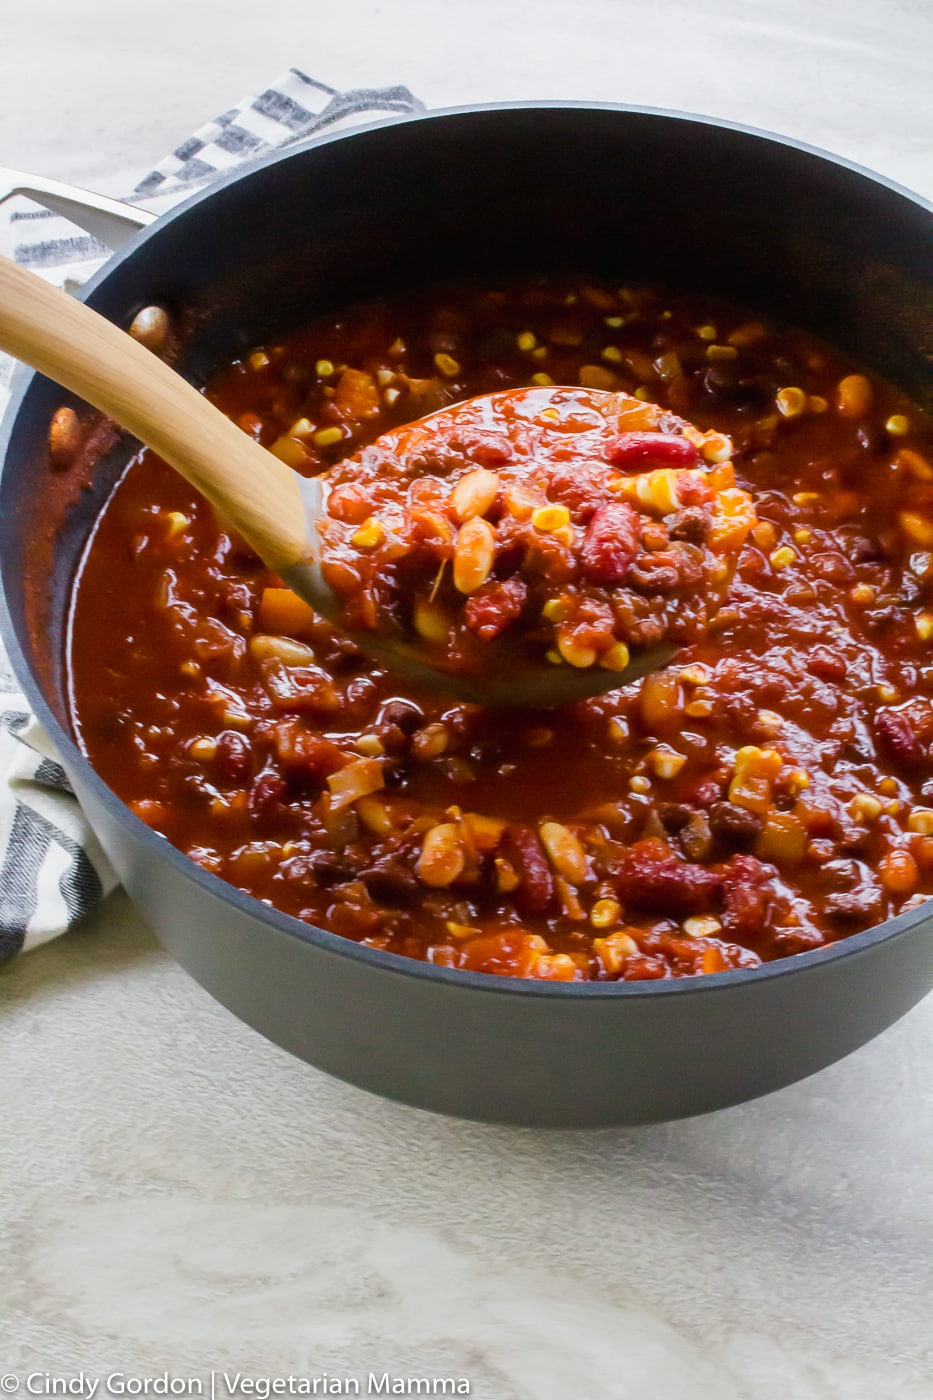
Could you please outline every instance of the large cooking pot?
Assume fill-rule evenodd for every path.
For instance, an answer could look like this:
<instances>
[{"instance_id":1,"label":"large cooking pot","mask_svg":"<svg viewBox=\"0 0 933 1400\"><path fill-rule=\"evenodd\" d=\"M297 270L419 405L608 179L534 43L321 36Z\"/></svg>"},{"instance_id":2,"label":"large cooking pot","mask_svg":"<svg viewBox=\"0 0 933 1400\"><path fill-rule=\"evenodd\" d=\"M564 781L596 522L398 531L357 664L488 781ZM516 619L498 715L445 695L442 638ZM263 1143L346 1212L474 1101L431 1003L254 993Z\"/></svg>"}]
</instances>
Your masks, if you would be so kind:
<instances>
[{"instance_id":1,"label":"large cooking pot","mask_svg":"<svg viewBox=\"0 0 933 1400\"><path fill-rule=\"evenodd\" d=\"M371 291L488 271L568 268L625 279L650 278L722 294L816 331L930 405L933 338L930 205L887 181L799 144L711 120L629 108L551 103L461 110L397 121L310 143L221 181L134 235L83 290L86 301L122 327L153 301L169 307L187 327L178 368L196 382L255 342ZM68 494L47 461L49 418L68 396L37 374L25 379L6 424L0 503L2 577L11 619L6 640L24 689L57 748L93 826L131 896L166 947L220 1001L264 1035L330 1073L385 1095L433 1110L508 1123L559 1125L638 1123L704 1112L777 1089L839 1059L888 1026L923 996L933 981L933 915L920 908L830 947L750 970L665 982L560 985L464 974L365 948L270 910L200 869L139 821L90 768L71 736L62 663L70 582L95 517L134 446L123 441L97 461L89 488ZM113 216L132 222L132 212L104 208L97 231L113 236Z\"/></svg>"}]
</instances>

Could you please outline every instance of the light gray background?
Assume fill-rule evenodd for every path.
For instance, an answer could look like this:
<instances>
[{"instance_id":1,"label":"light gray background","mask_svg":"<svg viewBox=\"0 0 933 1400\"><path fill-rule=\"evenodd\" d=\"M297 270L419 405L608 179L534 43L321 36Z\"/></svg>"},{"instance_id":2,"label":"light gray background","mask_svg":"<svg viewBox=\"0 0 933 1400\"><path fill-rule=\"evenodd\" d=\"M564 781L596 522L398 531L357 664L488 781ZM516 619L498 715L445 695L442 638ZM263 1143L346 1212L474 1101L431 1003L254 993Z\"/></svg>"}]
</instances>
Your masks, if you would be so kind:
<instances>
[{"instance_id":1,"label":"light gray background","mask_svg":"<svg viewBox=\"0 0 933 1400\"><path fill-rule=\"evenodd\" d=\"M465 1374L487 1400L575 1396L672 1400L919 1400L933 1393L931 1282L933 1095L930 1070L933 1000L848 1061L770 1099L685 1124L591 1135L511 1131L444 1121L375 1100L300 1065L235 1022L167 959L119 895L79 933L25 957L0 979L0 1370L201 1373L211 1366L264 1373ZM833 149L933 195L933 9L928 0L697 0L567 0L411 0L377 5L354 0L36 1L4 6L0 55L0 162L121 193L194 128L293 64L337 87L403 82L430 104L542 96L609 99L693 109L768 127Z\"/></svg>"}]
</instances>

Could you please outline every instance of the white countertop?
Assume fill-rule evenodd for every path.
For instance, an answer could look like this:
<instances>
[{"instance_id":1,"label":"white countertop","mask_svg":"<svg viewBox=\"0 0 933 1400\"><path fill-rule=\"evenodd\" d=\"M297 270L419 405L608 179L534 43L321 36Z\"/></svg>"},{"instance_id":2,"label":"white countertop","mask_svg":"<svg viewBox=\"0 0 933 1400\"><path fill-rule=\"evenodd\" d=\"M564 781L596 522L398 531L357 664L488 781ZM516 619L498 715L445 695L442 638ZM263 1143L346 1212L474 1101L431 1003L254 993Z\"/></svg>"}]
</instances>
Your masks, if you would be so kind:
<instances>
[{"instance_id":1,"label":"white countertop","mask_svg":"<svg viewBox=\"0 0 933 1400\"><path fill-rule=\"evenodd\" d=\"M22 958L0 978L0 1391L4 1373L101 1380L109 1375L203 1377L211 1370L340 1382L369 1375L466 1377L480 1400L925 1400L933 1391L932 998L849 1060L768 1099L697 1120L631 1131L548 1133L466 1125L385 1103L306 1068L238 1023L161 953L124 898L116 895L80 932ZM637 6L626 0L408 0L404 3L183 0L36 0L4 12L0 162L122 193L198 124L293 64L337 87L404 83L430 105L539 96L609 99L697 110L771 128L833 149L933 195L933 13L927 0L657 0Z\"/></svg>"}]
</instances>

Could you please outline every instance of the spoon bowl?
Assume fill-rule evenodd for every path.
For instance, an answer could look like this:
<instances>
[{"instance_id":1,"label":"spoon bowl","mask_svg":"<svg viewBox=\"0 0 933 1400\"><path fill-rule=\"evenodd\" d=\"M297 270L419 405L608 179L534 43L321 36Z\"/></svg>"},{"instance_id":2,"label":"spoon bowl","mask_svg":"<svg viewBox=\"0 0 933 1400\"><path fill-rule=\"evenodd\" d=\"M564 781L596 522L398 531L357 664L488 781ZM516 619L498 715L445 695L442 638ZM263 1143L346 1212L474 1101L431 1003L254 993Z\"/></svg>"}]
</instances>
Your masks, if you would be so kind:
<instances>
[{"instance_id":1,"label":"spoon bowl","mask_svg":"<svg viewBox=\"0 0 933 1400\"><path fill-rule=\"evenodd\" d=\"M568 704L621 687L669 663L679 648L668 640L636 650L622 670L527 662L477 676L447 668L417 636L399 636L347 625L341 614L341 603L327 581L321 526L325 523L328 475L304 478L245 434L159 358L93 310L5 258L0 258L0 347L82 397L149 446L213 504L223 518L235 527L266 565L318 613L343 630L378 664L418 685L448 692L461 700L501 707L548 708ZM586 399L611 418L617 394L588 390ZM455 405L418 422L416 429L455 411ZM533 391L510 391L514 398Z\"/></svg>"}]
</instances>

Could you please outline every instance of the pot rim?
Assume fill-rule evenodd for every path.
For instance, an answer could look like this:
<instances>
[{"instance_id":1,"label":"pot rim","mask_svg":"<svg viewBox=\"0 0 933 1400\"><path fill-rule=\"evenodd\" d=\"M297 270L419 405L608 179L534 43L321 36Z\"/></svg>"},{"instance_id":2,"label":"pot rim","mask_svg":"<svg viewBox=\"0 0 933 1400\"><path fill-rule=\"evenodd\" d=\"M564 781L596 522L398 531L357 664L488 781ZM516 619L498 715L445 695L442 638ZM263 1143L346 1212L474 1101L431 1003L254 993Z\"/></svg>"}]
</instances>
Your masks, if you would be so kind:
<instances>
[{"instance_id":1,"label":"pot rim","mask_svg":"<svg viewBox=\"0 0 933 1400\"><path fill-rule=\"evenodd\" d=\"M923 904L827 946L749 968L691 977L625 982L555 982L499 976L444 967L365 946L274 909L203 868L146 825L99 776L73 736L50 708L18 642L9 613L4 565L0 559L0 631L16 678L31 708L67 767L79 770L82 783L120 825L128 825L153 859L167 859L182 877L239 912L320 951L371 965L375 970L497 995L606 1000L639 997L697 996L781 977L805 976L809 971L861 956L931 920L931 911ZM86 302L120 264L164 228L222 190L307 150L404 124L488 113L545 110L616 112L692 123L727 130L786 147L851 172L933 214L933 201L853 161L783 134L707 115L641 105L556 99L460 105L378 119L344 131L315 134L214 179L139 231L80 288L79 298ZM5 469L10 442L21 408L38 375L29 371L19 374L0 429L0 483Z\"/></svg>"}]
</instances>

